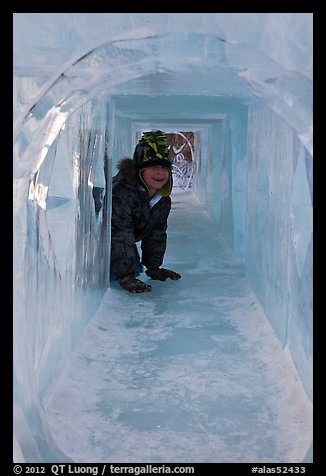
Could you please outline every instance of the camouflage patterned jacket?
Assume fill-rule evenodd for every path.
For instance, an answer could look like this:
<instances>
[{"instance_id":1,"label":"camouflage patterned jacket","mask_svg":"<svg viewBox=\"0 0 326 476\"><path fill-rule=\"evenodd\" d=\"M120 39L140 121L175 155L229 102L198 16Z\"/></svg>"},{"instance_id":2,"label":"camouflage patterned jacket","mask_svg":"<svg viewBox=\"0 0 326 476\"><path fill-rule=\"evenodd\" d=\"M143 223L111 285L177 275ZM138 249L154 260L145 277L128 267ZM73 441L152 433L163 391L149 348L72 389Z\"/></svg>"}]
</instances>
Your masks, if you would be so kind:
<instances>
[{"instance_id":1,"label":"camouflage patterned jacket","mask_svg":"<svg viewBox=\"0 0 326 476\"><path fill-rule=\"evenodd\" d=\"M112 193L111 242L111 266L114 273L118 278L128 275L135 275L136 269L136 258L138 254L135 243L141 241L142 258L140 262L148 268L162 266L166 248L167 236L167 221L171 207L171 196L163 197L151 208L149 203L150 199L147 192L139 183L132 159L122 159L118 165L119 173L113 178Z\"/></svg>"}]
</instances>

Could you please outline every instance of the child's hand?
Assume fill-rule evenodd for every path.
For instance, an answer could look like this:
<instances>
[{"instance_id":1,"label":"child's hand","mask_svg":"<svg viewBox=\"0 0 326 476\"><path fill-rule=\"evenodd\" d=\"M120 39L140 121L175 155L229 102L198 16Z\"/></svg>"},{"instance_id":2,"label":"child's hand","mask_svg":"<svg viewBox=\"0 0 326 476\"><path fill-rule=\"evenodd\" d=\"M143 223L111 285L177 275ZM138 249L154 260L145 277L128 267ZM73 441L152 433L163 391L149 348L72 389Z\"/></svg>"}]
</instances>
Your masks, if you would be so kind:
<instances>
[{"instance_id":1,"label":"child's hand","mask_svg":"<svg viewBox=\"0 0 326 476\"><path fill-rule=\"evenodd\" d=\"M177 280L181 278L180 274L171 270L162 268L151 268L146 271L147 277L148 275L151 279L156 280L164 281L168 278L172 279L173 280Z\"/></svg>"},{"instance_id":2,"label":"child's hand","mask_svg":"<svg viewBox=\"0 0 326 476\"><path fill-rule=\"evenodd\" d=\"M151 286L146 284L140 280L131 276L127 276L118 280L121 287L132 293L137 293L150 292L151 290Z\"/></svg>"}]
</instances>

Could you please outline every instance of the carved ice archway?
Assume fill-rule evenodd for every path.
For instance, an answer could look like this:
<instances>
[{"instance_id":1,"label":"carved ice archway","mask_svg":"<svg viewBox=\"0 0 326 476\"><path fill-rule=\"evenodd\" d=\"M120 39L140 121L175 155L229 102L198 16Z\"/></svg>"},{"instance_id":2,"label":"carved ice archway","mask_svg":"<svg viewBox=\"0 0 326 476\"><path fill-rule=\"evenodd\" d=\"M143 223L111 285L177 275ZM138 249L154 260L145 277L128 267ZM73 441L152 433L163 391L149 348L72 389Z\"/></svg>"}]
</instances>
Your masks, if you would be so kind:
<instances>
[{"instance_id":1,"label":"carved ice archway","mask_svg":"<svg viewBox=\"0 0 326 476\"><path fill-rule=\"evenodd\" d=\"M185 142L178 148L172 146L175 155L173 158L172 168L173 182L173 187L179 188L183 190L187 190L191 188L193 180L195 165L195 157L193 148L189 139L180 131L173 133L178 135L183 138ZM187 144L190 150L191 158L191 162L187 160L183 152Z\"/></svg>"}]
</instances>

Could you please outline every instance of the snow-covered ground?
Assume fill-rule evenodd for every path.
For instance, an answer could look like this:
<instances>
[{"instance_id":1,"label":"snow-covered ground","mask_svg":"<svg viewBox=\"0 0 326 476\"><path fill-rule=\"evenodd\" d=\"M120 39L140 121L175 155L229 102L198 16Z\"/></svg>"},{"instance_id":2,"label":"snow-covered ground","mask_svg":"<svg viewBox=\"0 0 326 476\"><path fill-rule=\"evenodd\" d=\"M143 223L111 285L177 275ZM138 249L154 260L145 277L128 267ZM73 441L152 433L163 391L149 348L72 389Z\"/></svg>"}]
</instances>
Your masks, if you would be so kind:
<instances>
[{"instance_id":1,"label":"snow-covered ground","mask_svg":"<svg viewBox=\"0 0 326 476\"><path fill-rule=\"evenodd\" d=\"M107 292L98 311L88 326L78 346L61 376L46 408L47 417L53 437L60 449L75 462L294 462L303 462L312 440L312 404L301 385L287 348L283 349L245 277L243 265L225 244L203 208L191 191L172 194L173 204L168 227L168 246L164 266L182 273L181 281L152 282L152 293L135 295L124 292L115 282ZM144 273L142 279L150 281Z\"/></svg>"}]
</instances>

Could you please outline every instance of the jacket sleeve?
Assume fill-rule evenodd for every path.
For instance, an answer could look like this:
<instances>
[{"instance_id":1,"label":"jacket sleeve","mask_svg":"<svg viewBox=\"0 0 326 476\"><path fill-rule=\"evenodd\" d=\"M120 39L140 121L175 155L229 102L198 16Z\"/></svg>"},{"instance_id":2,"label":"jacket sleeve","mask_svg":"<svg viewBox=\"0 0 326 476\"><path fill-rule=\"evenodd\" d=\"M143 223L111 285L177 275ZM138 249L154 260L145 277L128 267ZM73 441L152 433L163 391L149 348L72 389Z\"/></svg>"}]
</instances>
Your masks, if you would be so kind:
<instances>
[{"instance_id":1,"label":"jacket sleeve","mask_svg":"<svg viewBox=\"0 0 326 476\"><path fill-rule=\"evenodd\" d=\"M136 263L135 256L137 256L137 249L135 243L134 228L133 209L134 197L132 192L128 194L125 190L120 189L113 191L112 198L111 231L111 266L114 273L118 279L127 275L134 275L136 271Z\"/></svg>"},{"instance_id":2,"label":"jacket sleeve","mask_svg":"<svg viewBox=\"0 0 326 476\"><path fill-rule=\"evenodd\" d=\"M167 243L167 221L171 207L171 200L168 196L163 205L154 211L151 218L153 221L153 226L150 234L142 240L141 246L142 252L142 264L146 266L147 269L154 267L159 267L162 265Z\"/></svg>"}]
</instances>

